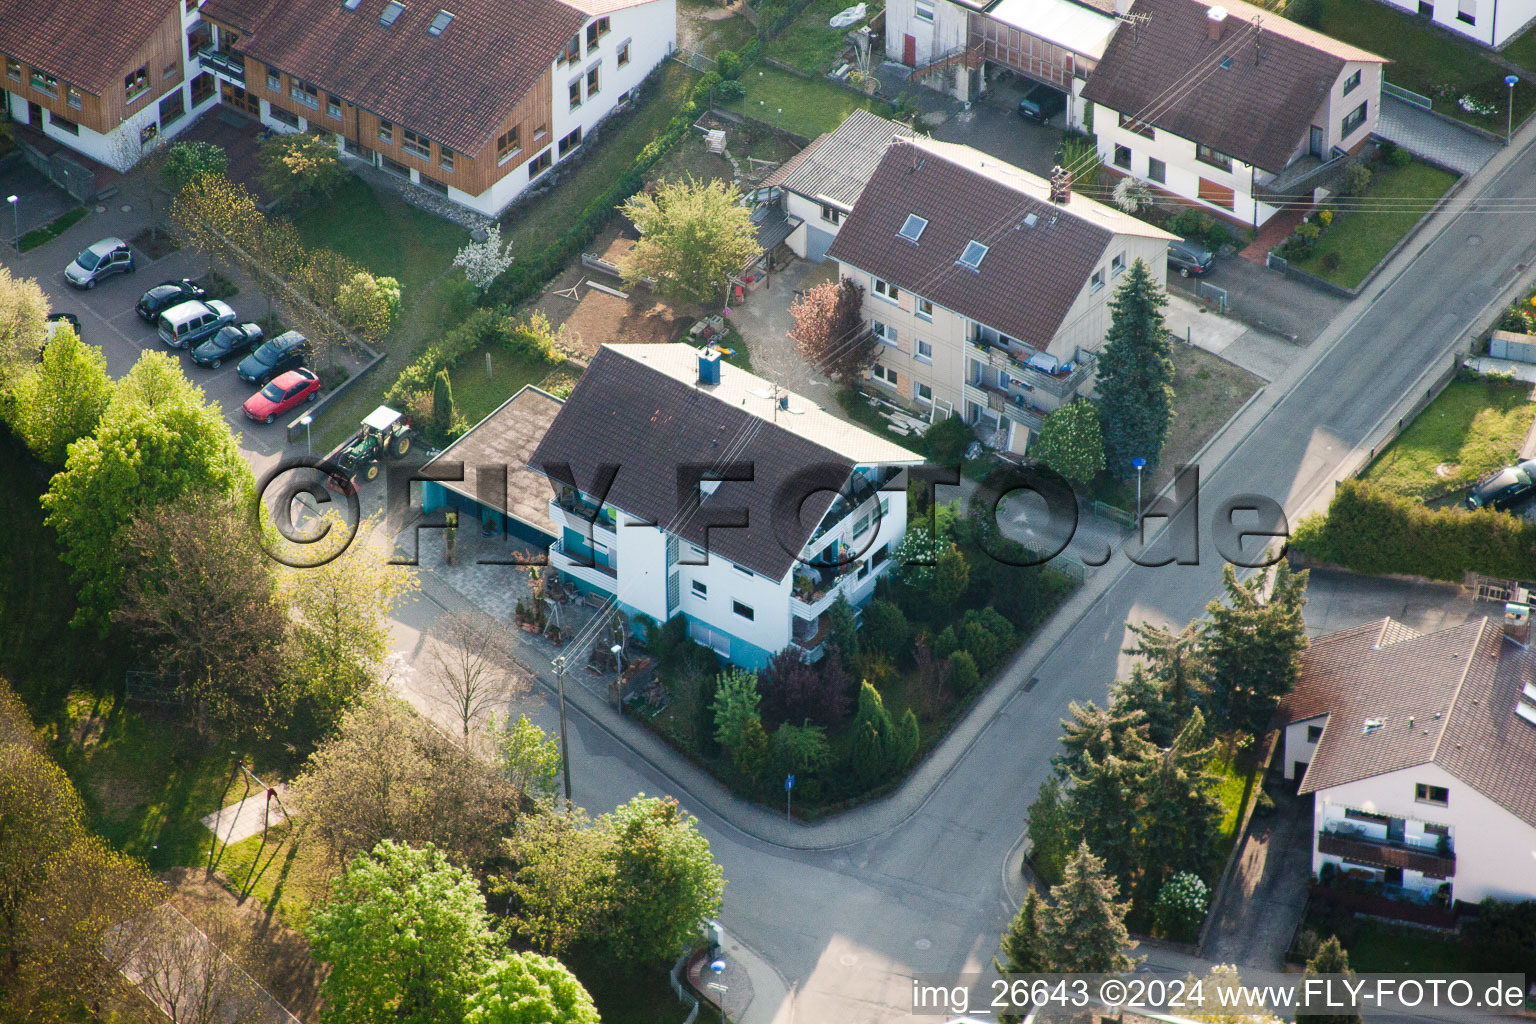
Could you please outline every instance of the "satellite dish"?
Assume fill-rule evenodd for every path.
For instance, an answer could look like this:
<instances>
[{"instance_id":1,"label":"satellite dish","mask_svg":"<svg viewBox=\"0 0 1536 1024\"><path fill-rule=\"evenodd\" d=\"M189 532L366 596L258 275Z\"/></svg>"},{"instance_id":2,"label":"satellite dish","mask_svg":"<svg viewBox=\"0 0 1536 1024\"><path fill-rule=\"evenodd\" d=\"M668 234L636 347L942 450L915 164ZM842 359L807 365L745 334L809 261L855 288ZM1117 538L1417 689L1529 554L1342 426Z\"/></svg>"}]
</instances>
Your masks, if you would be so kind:
<instances>
[{"instance_id":1,"label":"satellite dish","mask_svg":"<svg viewBox=\"0 0 1536 1024\"><path fill-rule=\"evenodd\" d=\"M775 396L773 392L767 389L758 388L760 389L754 389L749 392L752 396L772 400Z\"/></svg>"}]
</instances>

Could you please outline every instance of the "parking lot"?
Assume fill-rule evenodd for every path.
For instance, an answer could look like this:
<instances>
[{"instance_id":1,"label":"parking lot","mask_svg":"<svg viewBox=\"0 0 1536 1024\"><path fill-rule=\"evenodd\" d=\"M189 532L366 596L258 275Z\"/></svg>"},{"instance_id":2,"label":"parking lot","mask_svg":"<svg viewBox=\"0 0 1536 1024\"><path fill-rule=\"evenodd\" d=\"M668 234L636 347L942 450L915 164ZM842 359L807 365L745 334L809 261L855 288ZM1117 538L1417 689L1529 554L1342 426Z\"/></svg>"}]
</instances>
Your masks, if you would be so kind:
<instances>
[{"instance_id":1,"label":"parking lot","mask_svg":"<svg viewBox=\"0 0 1536 1024\"><path fill-rule=\"evenodd\" d=\"M240 407L256 388L237 378L234 359L213 370L196 365L185 351L171 350L159 340L154 326L141 320L133 308L141 293L162 281L201 277L209 270L206 261L195 250L181 249L153 261L142 251L135 249L136 272L109 277L92 290L78 290L65 284L63 270L76 254L97 240L110 236L131 239L149 223L146 198L127 187L105 207L93 207L89 215L59 238L21 255L7 247L5 262L16 276L35 277L49 297L50 310L78 315L84 340L103 349L112 377L125 375L145 349L172 352L181 362L188 378L222 409L239 438L240 448L258 476L277 461L285 446L284 425L289 416L269 426L247 420ZM247 282L229 301L241 322L259 319L267 313L267 299Z\"/></svg>"}]
</instances>

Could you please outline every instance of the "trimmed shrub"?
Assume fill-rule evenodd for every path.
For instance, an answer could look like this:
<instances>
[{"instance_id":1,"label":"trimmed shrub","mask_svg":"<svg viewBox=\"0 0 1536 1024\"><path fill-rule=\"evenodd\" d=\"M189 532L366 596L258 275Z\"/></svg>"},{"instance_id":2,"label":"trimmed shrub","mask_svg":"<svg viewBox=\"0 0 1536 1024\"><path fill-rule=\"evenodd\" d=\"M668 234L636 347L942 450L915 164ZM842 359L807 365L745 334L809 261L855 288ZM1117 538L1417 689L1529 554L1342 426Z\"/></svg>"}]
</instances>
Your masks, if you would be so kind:
<instances>
[{"instance_id":1,"label":"trimmed shrub","mask_svg":"<svg viewBox=\"0 0 1536 1024\"><path fill-rule=\"evenodd\" d=\"M922 440L929 459L938 465L947 466L959 465L969 447L976 439L973 429L958 416L952 416L932 425L924 434Z\"/></svg>"},{"instance_id":2,"label":"trimmed shrub","mask_svg":"<svg viewBox=\"0 0 1536 1024\"><path fill-rule=\"evenodd\" d=\"M910 632L906 616L898 606L888 600L876 599L864 610L861 648L881 655L894 660L906 647Z\"/></svg>"},{"instance_id":3,"label":"trimmed shrub","mask_svg":"<svg viewBox=\"0 0 1536 1024\"><path fill-rule=\"evenodd\" d=\"M1362 195L1369 187L1373 177L1373 173L1369 165L1362 163L1353 163L1348 166L1345 171L1342 191L1344 195L1355 196Z\"/></svg>"},{"instance_id":4,"label":"trimmed shrub","mask_svg":"<svg viewBox=\"0 0 1536 1024\"><path fill-rule=\"evenodd\" d=\"M1154 910L1158 930L1164 937L1185 942L1195 941L1209 906L1209 889L1198 876L1188 872L1181 872L1168 879L1159 891Z\"/></svg>"},{"instance_id":5,"label":"trimmed shrub","mask_svg":"<svg viewBox=\"0 0 1536 1024\"><path fill-rule=\"evenodd\" d=\"M938 660L947 660L959 649L959 642L956 630L953 625L948 625L934 638L932 648L934 657Z\"/></svg>"},{"instance_id":6,"label":"trimmed shrub","mask_svg":"<svg viewBox=\"0 0 1536 1024\"><path fill-rule=\"evenodd\" d=\"M715 89L716 98L725 102L732 102L742 99L745 94L745 86L737 79L727 79L720 82Z\"/></svg>"},{"instance_id":7,"label":"trimmed shrub","mask_svg":"<svg viewBox=\"0 0 1536 1024\"><path fill-rule=\"evenodd\" d=\"M739 79L743 70L743 64L741 56L735 52L728 49L722 49L715 54L716 70L722 80L729 81Z\"/></svg>"},{"instance_id":8,"label":"trimmed shrub","mask_svg":"<svg viewBox=\"0 0 1536 1024\"><path fill-rule=\"evenodd\" d=\"M947 658L950 669L950 683L956 693L962 696L968 695L979 687L981 680L980 673L975 661L968 652L956 650Z\"/></svg>"}]
</instances>

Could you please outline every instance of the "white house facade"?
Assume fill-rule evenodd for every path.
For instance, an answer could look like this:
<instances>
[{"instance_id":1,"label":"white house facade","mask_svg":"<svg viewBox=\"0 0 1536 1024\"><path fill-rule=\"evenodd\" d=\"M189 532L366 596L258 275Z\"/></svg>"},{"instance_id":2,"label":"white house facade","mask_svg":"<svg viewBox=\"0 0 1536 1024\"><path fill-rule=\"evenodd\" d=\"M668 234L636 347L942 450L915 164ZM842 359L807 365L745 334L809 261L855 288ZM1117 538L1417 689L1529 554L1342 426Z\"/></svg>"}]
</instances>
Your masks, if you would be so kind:
<instances>
[{"instance_id":1,"label":"white house facade","mask_svg":"<svg viewBox=\"0 0 1536 1024\"><path fill-rule=\"evenodd\" d=\"M1536 22L1536 0L1380 0L1393 7L1429 19L1439 26L1487 46L1501 47Z\"/></svg>"}]
</instances>

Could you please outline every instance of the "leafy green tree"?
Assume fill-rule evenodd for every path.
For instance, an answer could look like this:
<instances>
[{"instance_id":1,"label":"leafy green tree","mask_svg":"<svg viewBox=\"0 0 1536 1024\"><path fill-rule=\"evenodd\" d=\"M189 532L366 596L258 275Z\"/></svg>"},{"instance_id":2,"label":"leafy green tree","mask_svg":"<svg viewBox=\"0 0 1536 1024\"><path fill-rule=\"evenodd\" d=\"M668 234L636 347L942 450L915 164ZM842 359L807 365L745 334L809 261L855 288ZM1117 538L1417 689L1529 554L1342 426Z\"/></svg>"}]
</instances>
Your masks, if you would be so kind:
<instances>
[{"instance_id":1,"label":"leafy green tree","mask_svg":"<svg viewBox=\"0 0 1536 1024\"><path fill-rule=\"evenodd\" d=\"M873 685L866 681L861 684L856 713L852 728L851 758L853 771L863 785L872 786L888 777L892 770L894 735L894 724L879 692Z\"/></svg>"},{"instance_id":2,"label":"leafy green tree","mask_svg":"<svg viewBox=\"0 0 1536 1024\"><path fill-rule=\"evenodd\" d=\"M968 651L954 650L947 659L950 669L950 682L956 693L966 696L978 688L981 680L979 670L973 656Z\"/></svg>"},{"instance_id":3,"label":"leafy green tree","mask_svg":"<svg viewBox=\"0 0 1536 1024\"><path fill-rule=\"evenodd\" d=\"M82 343L68 324L61 325L44 351L41 364L36 370L17 378L11 393L11 419L16 431L38 458L51 466L65 465L68 444L92 433L109 403L112 387L102 349Z\"/></svg>"},{"instance_id":4,"label":"leafy green tree","mask_svg":"<svg viewBox=\"0 0 1536 1024\"><path fill-rule=\"evenodd\" d=\"M862 648L893 659L906 650L909 634L909 626L905 615L897 605L889 601L877 597L865 608L864 615Z\"/></svg>"},{"instance_id":5,"label":"leafy green tree","mask_svg":"<svg viewBox=\"0 0 1536 1024\"><path fill-rule=\"evenodd\" d=\"M612 816L615 916L604 936L604 942L618 961L639 966L670 961L691 944L699 922L718 913L725 884L722 870L713 858L707 839L698 831L696 818L684 812L673 798L647 798L642 794L616 809Z\"/></svg>"},{"instance_id":6,"label":"leafy green tree","mask_svg":"<svg viewBox=\"0 0 1536 1024\"><path fill-rule=\"evenodd\" d=\"M173 193L178 193L191 181L205 174L224 175L228 170L229 156L224 148L213 143L204 141L178 141L169 146L161 166L161 174L167 188Z\"/></svg>"},{"instance_id":7,"label":"leafy green tree","mask_svg":"<svg viewBox=\"0 0 1536 1024\"><path fill-rule=\"evenodd\" d=\"M26 899L42 885L44 863L52 854L68 847L84 830L84 808L72 784L61 769L29 743L0 741L0 977L12 976L19 965L25 932L21 915Z\"/></svg>"},{"instance_id":8,"label":"leafy green tree","mask_svg":"<svg viewBox=\"0 0 1536 1024\"><path fill-rule=\"evenodd\" d=\"M738 734L736 743L732 748L732 759L737 769L746 779L755 784L765 782L770 756L769 738L759 717L753 716L744 720Z\"/></svg>"},{"instance_id":9,"label":"leafy green tree","mask_svg":"<svg viewBox=\"0 0 1536 1024\"><path fill-rule=\"evenodd\" d=\"M1059 884L1064 878L1066 865L1081 838L1081 831L1069 808L1059 780L1052 775L1042 783L1028 812L1027 834L1030 844L1030 861L1036 874L1047 885Z\"/></svg>"},{"instance_id":10,"label":"leafy green tree","mask_svg":"<svg viewBox=\"0 0 1536 1024\"><path fill-rule=\"evenodd\" d=\"M377 277L365 271L359 271L337 289L335 300L336 313L344 323L360 332L371 341L381 340L389 333L398 317L401 306L401 285L394 277Z\"/></svg>"},{"instance_id":11,"label":"leafy green tree","mask_svg":"<svg viewBox=\"0 0 1536 1024\"><path fill-rule=\"evenodd\" d=\"M1337 974L1353 977L1355 972L1351 970L1347 953L1336 936L1331 936L1320 944L1316 952L1306 963L1306 973L1310 976ZM1300 1024L1360 1024L1363 1019L1359 1013L1346 1011L1332 1014L1297 1014L1296 1021Z\"/></svg>"},{"instance_id":12,"label":"leafy green tree","mask_svg":"<svg viewBox=\"0 0 1536 1024\"><path fill-rule=\"evenodd\" d=\"M259 176L263 189L273 200L286 205L327 195L344 181L348 173L342 164L333 137L316 131L299 133L279 133L268 135L259 144L257 157L260 168Z\"/></svg>"},{"instance_id":13,"label":"leafy green tree","mask_svg":"<svg viewBox=\"0 0 1536 1024\"><path fill-rule=\"evenodd\" d=\"M1051 958L1043 936L1042 920L1046 911L1035 889L1031 886L1027 892L1025 901L1002 935L1000 942L1001 957L993 957L994 968L1000 973L1034 974L1050 971ZM1002 1024L1019 1024L1023 1019L1022 1015L999 1014L998 1019Z\"/></svg>"},{"instance_id":14,"label":"leafy green tree","mask_svg":"<svg viewBox=\"0 0 1536 1024\"><path fill-rule=\"evenodd\" d=\"M70 445L64 470L54 476L42 501L47 521L59 538L63 560L72 567L80 589L75 625L93 625L104 631L110 614L121 601L122 564L116 553L119 530L145 509L195 493L223 494L242 503L253 499L253 477L217 405L205 403L202 390L190 384L171 355L147 350L116 387L94 434Z\"/></svg>"},{"instance_id":15,"label":"leafy green tree","mask_svg":"<svg viewBox=\"0 0 1536 1024\"><path fill-rule=\"evenodd\" d=\"M538 951L559 956L595 941L614 912L614 833L591 821L579 808L566 814L534 813L521 817L512 836L503 843L506 854L517 866L492 881L490 888L494 893L512 898L508 921L512 929Z\"/></svg>"},{"instance_id":16,"label":"leafy green tree","mask_svg":"<svg viewBox=\"0 0 1536 1024\"><path fill-rule=\"evenodd\" d=\"M1099 361L1099 413L1108 468L1122 480L1135 472L1130 461L1140 456L1156 467L1173 418L1173 376L1172 350L1162 311L1168 300L1144 262L1135 260L1110 305L1112 321Z\"/></svg>"},{"instance_id":17,"label":"leafy green tree","mask_svg":"<svg viewBox=\"0 0 1536 1024\"><path fill-rule=\"evenodd\" d=\"M933 424L922 434L922 444L930 460L936 464L953 467L961 464L968 449L977 439L973 428L957 415L948 417Z\"/></svg>"},{"instance_id":18,"label":"leafy green tree","mask_svg":"<svg viewBox=\"0 0 1536 1024\"><path fill-rule=\"evenodd\" d=\"M1047 415L1039 435L1034 444L1034 454L1042 464L1058 473L1070 482L1081 486L1089 483L1096 474L1105 468L1105 451L1098 410L1087 399L1079 399L1059 408Z\"/></svg>"},{"instance_id":19,"label":"leafy green tree","mask_svg":"<svg viewBox=\"0 0 1536 1024\"><path fill-rule=\"evenodd\" d=\"M748 721L759 719L758 706L761 700L756 673L732 667L719 675L713 703L716 741L728 749L735 748Z\"/></svg>"},{"instance_id":20,"label":"leafy green tree","mask_svg":"<svg viewBox=\"0 0 1536 1024\"><path fill-rule=\"evenodd\" d=\"M558 737L547 734L524 714L520 714L516 721L510 722L505 730L498 729L493 718L489 730L494 737L497 754L504 775L522 793L535 798L550 798L556 793L561 767L561 751Z\"/></svg>"},{"instance_id":21,"label":"leafy green tree","mask_svg":"<svg viewBox=\"0 0 1536 1024\"><path fill-rule=\"evenodd\" d=\"M464 1019L467 996L492 964L494 945L484 901L472 874L449 863L436 847L415 848L386 841L354 859L330 892L311 912L307 931L315 956L331 968L320 986L325 1005L321 1019L336 1024L437 1024Z\"/></svg>"},{"instance_id":22,"label":"leafy green tree","mask_svg":"<svg viewBox=\"0 0 1536 1024\"><path fill-rule=\"evenodd\" d=\"M1293 690L1300 677L1303 656L1308 643L1303 615L1309 571L1294 573L1283 558L1276 567L1269 593L1265 594L1266 573L1256 573L1246 581L1239 581L1232 565L1225 566L1222 576L1227 601L1213 600L1206 608L1211 621L1205 632L1205 649L1210 662L1213 719L1222 733L1247 732L1258 736L1266 729L1280 701Z\"/></svg>"},{"instance_id":23,"label":"leafy green tree","mask_svg":"<svg viewBox=\"0 0 1536 1024\"><path fill-rule=\"evenodd\" d=\"M0 266L0 388L9 387L16 378L32 373L39 350L45 341L49 300L35 279L14 277L8 268Z\"/></svg>"},{"instance_id":24,"label":"leafy green tree","mask_svg":"<svg viewBox=\"0 0 1536 1024\"><path fill-rule=\"evenodd\" d=\"M809 724L798 726L785 722L775 730L772 737L772 759L775 769L775 776L785 776L789 775L808 776L824 769L831 761L831 751L824 727Z\"/></svg>"},{"instance_id":25,"label":"leafy green tree","mask_svg":"<svg viewBox=\"0 0 1536 1024\"><path fill-rule=\"evenodd\" d=\"M1088 973L1117 973L1131 971L1137 961L1127 954L1135 946L1124 923L1126 908L1120 901L1118 884L1105 871L1105 865L1083 842L1066 865L1064 881L1051 889L1052 905L1042 921L1042 933L1052 960L1051 970L1057 972Z\"/></svg>"},{"instance_id":26,"label":"leafy green tree","mask_svg":"<svg viewBox=\"0 0 1536 1024\"><path fill-rule=\"evenodd\" d=\"M749 209L742 205L738 187L721 181L700 181L690 177L682 181L662 181L653 192L641 192L620 207L643 237L631 250L622 268L627 285L633 286L647 278L656 280L659 292L668 297L698 303L721 300L729 276L741 270L761 255Z\"/></svg>"},{"instance_id":27,"label":"leafy green tree","mask_svg":"<svg viewBox=\"0 0 1536 1024\"><path fill-rule=\"evenodd\" d=\"M468 1002L463 1024L599 1024L599 1015L590 995L574 974L557 959L533 953L514 953L497 960L479 980Z\"/></svg>"}]
</instances>

